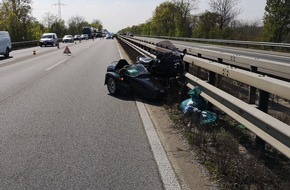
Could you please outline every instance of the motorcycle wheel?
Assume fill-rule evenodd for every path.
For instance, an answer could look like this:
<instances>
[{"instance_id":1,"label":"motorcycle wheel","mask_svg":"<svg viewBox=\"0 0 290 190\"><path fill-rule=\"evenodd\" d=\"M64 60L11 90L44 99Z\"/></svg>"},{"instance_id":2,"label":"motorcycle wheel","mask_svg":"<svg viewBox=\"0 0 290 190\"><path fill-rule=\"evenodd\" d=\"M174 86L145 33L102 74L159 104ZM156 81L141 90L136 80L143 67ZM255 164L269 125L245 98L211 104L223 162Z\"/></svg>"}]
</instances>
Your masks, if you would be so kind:
<instances>
[{"instance_id":1,"label":"motorcycle wheel","mask_svg":"<svg viewBox=\"0 0 290 190\"><path fill-rule=\"evenodd\" d=\"M119 89L117 87L116 81L113 77L109 77L108 79L107 86L108 90L111 95L118 95L119 93Z\"/></svg>"}]
</instances>

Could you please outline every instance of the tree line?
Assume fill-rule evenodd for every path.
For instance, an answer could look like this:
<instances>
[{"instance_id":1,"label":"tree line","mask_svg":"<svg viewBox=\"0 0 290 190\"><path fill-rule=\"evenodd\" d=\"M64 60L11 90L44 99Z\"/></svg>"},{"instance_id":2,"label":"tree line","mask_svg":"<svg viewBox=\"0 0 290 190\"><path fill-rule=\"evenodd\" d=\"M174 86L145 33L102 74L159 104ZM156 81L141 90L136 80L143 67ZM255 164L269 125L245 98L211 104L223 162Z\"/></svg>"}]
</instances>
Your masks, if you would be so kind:
<instances>
[{"instance_id":1,"label":"tree line","mask_svg":"<svg viewBox=\"0 0 290 190\"><path fill-rule=\"evenodd\" d=\"M290 41L290 0L267 0L266 3L264 15L260 20L245 21L237 19L242 11L239 7L240 0L209 0L208 3L211 10L207 10L200 14L192 14L197 10L198 4L198 0L172 0L170 1L166 1L157 6L152 17L142 24L125 28L119 31L121 33L125 33L129 32L140 35L166 36L179 37L186 37L212 39L224 39L250 41L264 41L282 43L280 42L289 43Z\"/></svg>"},{"instance_id":2,"label":"tree line","mask_svg":"<svg viewBox=\"0 0 290 190\"><path fill-rule=\"evenodd\" d=\"M39 39L43 33L50 32L54 32L60 37L69 34L75 35L76 34L81 34L84 26L91 26L98 29L99 31L103 30L103 26L100 20L96 19L91 22L87 22L84 17L80 16L75 16L71 17L68 21L68 25L66 25L64 20L58 18L57 16L50 13L45 13L43 17L43 21L42 23L32 16L32 9L31 5L33 0L3 0L0 4L0 30L8 31L10 35L13 42L30 41Z\"/></svg>"},{"instance_id":3,"label":"tree line","mask_svg":"<svg viewBox=\"0 0 290 190\"><path fill-rule=\"evenodd\" d=\"M267 0L265 8L264 17L260 20L245 21L237 19L242 10L239 8L240 0L208 0L210 9L198 14L194 14L198 6L199 0L167 0L156 7L151 18L144 23L121 29L118 33L126 33L130 32L134 34L145 35L163 36L186 37L212 39L227 39L234 40L257 41L279 42L290 43L290 0ZM48 13L44 14L42 23L32 16L32 0L3 0L0 3L0 30L4 30L9 31L11 38L13 42L27 41L39 39L42 33L49 32L55 32L59 36L63 36L66 34L81 34L83 26L92 26L100 31L104 29L101 21L96 19L89 23L81 16L76 16L69 18L67 26L64 20L60 19L55 15Z\"/></svg>"}]
</instances>

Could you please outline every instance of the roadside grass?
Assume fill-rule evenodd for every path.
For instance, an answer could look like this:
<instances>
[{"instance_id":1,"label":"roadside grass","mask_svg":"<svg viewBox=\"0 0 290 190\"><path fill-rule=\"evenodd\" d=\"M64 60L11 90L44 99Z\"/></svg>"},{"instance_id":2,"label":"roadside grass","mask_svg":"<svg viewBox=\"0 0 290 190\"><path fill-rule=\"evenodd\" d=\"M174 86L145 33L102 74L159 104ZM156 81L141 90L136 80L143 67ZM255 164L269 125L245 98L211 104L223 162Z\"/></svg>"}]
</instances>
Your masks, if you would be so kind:
<instances>
[{"instance_id":1,"label":"roadside grass","mask_svg":"<svg viewBox=\"0 0 290 190\"><path fill-rule=\"evenodd\" d=\"M211 175L212 180L218 183L220 189L255 190L265 189L266 190L284 190L289 189L290 183L290 161L272 148L267 146L266 154L262 156L257 153L254 142L255 136L243 126L219 110L214 110L219 116L218 121L211 125L203 126L199 124L199 121L197 117L186 118L179 108L179 102L168 104L164 104L164 107L177 128L182 131L186 139L198 156L198 160L205 166Z\"/></svg>"},{"instance_id":2,"label":"roadside grass","mask_svg":"<svg viewBox=\"0 0 290 190\"><path fill-rule=\"evenodd\" d=\"M186 118L178 107L180 103L188 97L185 93L184 89L178 91L178 96L174 95L175 98L167 98L162 104L173 122L176 129L178 129L182 131L189 144L196 153L201 164L205 166L211 175L212 180L216 181L219 185L219 189L252 190L288 190L290 186L290 160L267 144L265 153L262 157L255 149L255 135L233 119L226 115L220 110L214 110L218 115L219 119L216 123L206 126L201 126L196 117ZM225 91L242 100L247 101L248 97L248 86L235 82L233 82L222 76L218 76L216 85ZM278 105L273 101L269 114L278 119L286 123L290 124L290 111L282 112L277 112ZM189 69L194 75L204 80L208 79L207 71L197 67L191 66ZM139 54L120 41L119 42L128 54L130 59L134 61Z\"/></svg>"}]
</instances>

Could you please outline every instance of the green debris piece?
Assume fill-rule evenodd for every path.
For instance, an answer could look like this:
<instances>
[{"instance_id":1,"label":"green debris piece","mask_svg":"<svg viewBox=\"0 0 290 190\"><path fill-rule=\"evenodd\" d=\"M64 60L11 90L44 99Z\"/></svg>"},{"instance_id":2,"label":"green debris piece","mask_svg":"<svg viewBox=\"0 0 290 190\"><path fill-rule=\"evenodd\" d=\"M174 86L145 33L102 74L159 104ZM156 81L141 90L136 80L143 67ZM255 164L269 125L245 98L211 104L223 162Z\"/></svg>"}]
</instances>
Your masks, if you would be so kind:
<instances>
[{"instance_id":1,"label":"green debris piece","mask_svg":"<svg viewBox=\"0 0 290 190\"><path fill-rule=\"evenodd\" d=\"M239 123L238 128L243 129L247 128L241 124L240 125Z\"/></svg>"}]
</instances>

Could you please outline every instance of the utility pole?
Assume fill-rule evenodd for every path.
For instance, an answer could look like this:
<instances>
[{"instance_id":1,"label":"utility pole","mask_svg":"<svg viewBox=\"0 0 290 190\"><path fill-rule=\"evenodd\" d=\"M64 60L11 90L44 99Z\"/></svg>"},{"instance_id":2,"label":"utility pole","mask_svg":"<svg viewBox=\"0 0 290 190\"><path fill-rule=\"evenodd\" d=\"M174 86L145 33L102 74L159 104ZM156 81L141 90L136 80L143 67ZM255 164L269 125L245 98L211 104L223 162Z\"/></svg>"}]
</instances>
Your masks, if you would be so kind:
<instances>
[{"instance_id":1,"label":"utility pole","mask_svg":"<svg viewBox=\"0 0 290 190\"><path fill-rule=\"evenodd\" d=\"M58 18L60 21L61 17L61 6L65 6L66 4L61 3L60 0L59 1L59 2L55 4L52 5L59 7L58 8Z\"/></svg>"}]
</instances>

